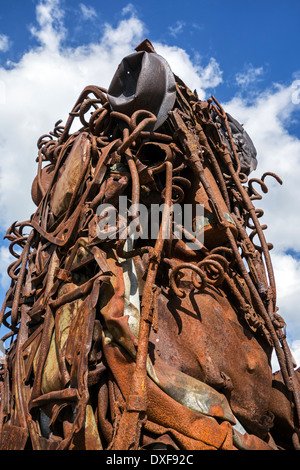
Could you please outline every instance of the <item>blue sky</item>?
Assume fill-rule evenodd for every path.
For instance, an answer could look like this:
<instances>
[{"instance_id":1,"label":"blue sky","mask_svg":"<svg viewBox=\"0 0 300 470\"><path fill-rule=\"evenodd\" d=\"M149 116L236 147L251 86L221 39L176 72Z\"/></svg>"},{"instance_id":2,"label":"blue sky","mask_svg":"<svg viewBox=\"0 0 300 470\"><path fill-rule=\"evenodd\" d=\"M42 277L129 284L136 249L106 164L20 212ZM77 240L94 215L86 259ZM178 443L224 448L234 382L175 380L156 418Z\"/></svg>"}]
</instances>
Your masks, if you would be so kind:
<instances>
[{"instance_id":1,"label":"blue sky","mask_svg":"<svg viewBox=\"0 0 300 470\"><path fill-rule=\"evenodd\" d=\"M255 68L263 67L263 73L260 79L260 87L272 82L287 83L299 67L299 57L297 49L300 34L299 30L300 4L297 0L266 0L262 1L248 0L241 2L237 0L203 0L195 1L187 0L183 3L178 1L125 2L117 0L113 2L95 1L82 2L62 0L60 4L64 12L65 25L68 31L65 43L74 47L98 40L106 22L116 27L121 17L122 10L126 8L129 14L134 10L136 15L144 24L152 41L156 41L184 48L192 56L199 55L204 58L214 57L221 66L225 80L219 91L225 99L230 98L235 91L234 76L246 69L250 64ZM0 22L1 34L5 34L10 38L12 45L7 52L1 54L0 63L4 66L6 60L18 61L26 51L39 43L29 32L30 27L36 23L36 7L39 2L31 0L1 0ZM85 14L90 16L88 26L81 7L86 5Z\"/></svg>"},{"instance_id":2,"label":"blue sky","mask_svg":"<svg viewBox=\"0 0 300 470\"><path fill-rule=\"evenodd\" d=\"M84 86L94 84L107 87L120 60L146 37L153 41L156 50L168 60L171 67L192 89L196 88L201 99L206 99L213 93L233 116L245 125L257 148L259 164L254 177L260 177L264 171L275 171L285 183L281 186L271 179L267 181L269 192L258 205L265 211L264 222L268 224L267 239L274 244L273 261L277 280L279 312L286 319L288 336L295 356L300 364L300 322L298 311L300 300L299 276L300 272L300 223L298 203L300 199L299 169L300 149L300 65L299 60L300 28L300 4L299 0L273 1L204 0L133 2L120 1L108 2L89 0L1 0L0 25L0 304L7 287L6 267L10 261L3 236L10 223L28 219L34 210L30 197L30 186L36 172L36 142L40 135L51 131L55 122L66 117Z\"/></svg>"}]
</instances>

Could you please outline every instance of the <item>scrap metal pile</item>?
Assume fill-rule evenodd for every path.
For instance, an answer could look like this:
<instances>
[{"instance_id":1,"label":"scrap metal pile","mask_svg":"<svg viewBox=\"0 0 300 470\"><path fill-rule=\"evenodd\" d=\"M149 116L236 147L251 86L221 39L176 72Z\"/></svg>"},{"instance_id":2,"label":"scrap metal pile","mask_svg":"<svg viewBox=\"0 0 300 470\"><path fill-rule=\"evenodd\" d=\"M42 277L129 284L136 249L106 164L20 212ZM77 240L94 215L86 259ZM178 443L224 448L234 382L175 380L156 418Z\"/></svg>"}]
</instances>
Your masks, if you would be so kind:
<instances>
[{"instance_id":1,"label":"scrap metal pile","mask_svg":"<svg viewBox=\"0 0 300 470\"><path fill-rule=\"evenodd\" d=\"M9 329L3 340L11 342L0 372L0 449L124 449L225 449L299 449L299 376L286 340L285 324L276 307L276 289L270 254L271 245L266 242L260 219L264 212L253 205L261 196L254 185L267 193L266 178L273 177L281 184L280 178L273 173L266 173L260 178L249 179L250 172L256 168L256 151L244 128L226 113L214 97L202 102L172 71L164 59L155 52L147 39L120 64L108 90L91 85L83 90L64 126L57 122L54 131L38 140L38 171L32 187L32 198L38 208L28 221L12 224L6 235L10 252L16 259L7 269L11 280L1 312L1 323ZM149 211L155 205L163 208L157 237L132 237L132 230L143 232L139 208L142 204ZM174 229L174 205L182 207L204 206L204 217L193 216L193 229L189 232L183 223L180 237ZM127 218L121 215L119 208L120 195L132 205ZM117 214L117 227L101 224L111 209ZM271 353L275 350L281 370L272 374ZM104 216L97 208L108 207ZM71 132L72 125L78 123L77 130Z\"/></svg>"}]
</instances>

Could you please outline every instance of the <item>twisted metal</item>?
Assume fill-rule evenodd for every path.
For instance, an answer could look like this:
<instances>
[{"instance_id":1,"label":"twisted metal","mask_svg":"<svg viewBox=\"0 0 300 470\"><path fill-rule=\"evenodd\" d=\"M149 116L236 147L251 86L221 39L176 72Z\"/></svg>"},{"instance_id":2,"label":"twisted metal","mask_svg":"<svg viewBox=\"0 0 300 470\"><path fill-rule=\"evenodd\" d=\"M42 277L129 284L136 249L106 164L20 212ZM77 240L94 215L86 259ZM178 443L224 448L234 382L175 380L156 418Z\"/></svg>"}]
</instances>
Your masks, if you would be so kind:
<instances>
[{"instance_id":1,"label":"twisted metal","mask_svg":"<svg viewBox=\"0 0 300 470\"><path fill-rule=\"evenodd\" d=\"M12 340L6 356L14 355L16 362L14 390L9 391L10 363L6 361L1 370L1 415L0 430L11 415L11 396L17 397L16 406L19 421L29 434L32 448L42 449L34 416L38 407L52 402L68 404L72 403L76 410L76 417L69 427L68 436L56 443L56 448L67 449L73 437L83 425L88 398L83 377L93 360L97 367L88 372L88 381L98 380L106 369L101 360L100 348L91 349L97 342L91 339L91 326L94 316L83 315L82 325L83 333L82 344L91 346L87 355L79 346L74 344L74 351L81 351L83 359L68 369L62 361L58 362L63 383L73 385L58 391L43 394L41 382L55 321L54 312L67 303L79 299L84 303L90 295L89 312L95 311L99 291L112 275L103 255L107 250L115 249L118 256L125 259L149 256L141 305L142 309L131 392L121 407L123 411L105 431L111 449L134 449L138 447L147 408L146 366L149 347L149 336L153 320L155 299L161 286L157 276L163 263L168 266L168 277L165 283L179 299L186 295L188 289L179 287L185 271L191 271L190 288L202 292L209 286L229 292L235 300L239 313L253 331L261 336L275 349L287 389L292 393L300 428L300 405L299 388L284 330L284 320L277 314L275 281L270 254L271 245L266 242L264 231L268 226L259 224L264 211L254 207L253 202L262 198L253 186L258 183L263 193L268 193L265 177L270 176L283 183L276 174L268 172L259 179L250 179L242 172L237 152L224 110L214 97L203 103L177 81L177 105L159 132L147 131L147 126L157 120L149 111L139 110L131 116L111 111L104 88L91 86L84 89L74 106L65 125L57 120L52 133L41 136L37 143L38 151L37 189L39 196L38 208L29 221L11 224L5 238L10 241L9 251L16 259L8 268L11 284L1 309L0 320L10 331L1 340ZM121 164L126 165L131 184L130 197L133 207L138 207L140 200L148 200L154 187L157 199L166 203L156 243L136 247L131 252L124 249L125 239L113 246L112 240L99 240L91 228L98 205L108 197L107 176L112 168ZM191 188L191 182L184 171L190 168L205 191L209 205L216 221L216 230L223 234L222 246L209 248L203 245L182 227L185 237L198 243L199 247L194 260L187 262L177 261L172 254L173 226L172 203L183 203ZM49 207L51 192L77 138L85 132L88 137L85 160L66 211L55 218ZM58 292L64 281L70 281L80 266L85 266L90 277L71 291L58 297ZM237 232L235 236L205 172L207 160L228 212L234 221ZM165 159L148 165L141 155L142 146L149 142L157 144ZM212 118L213 111L222 119L228 133L231 149L226 147ZM46 162L51 168L51 179L45 184L45 167ZM39 349L39 354L33 383L31 383L34 358ZM71 128L76 118L83 127L71 134ZM171 230L170 240L166 240L165 232ZM29 350L25 371L23 360ZM30 400L26 390L31 382ZM138 221L138 211L130 217ZM24 235L25 227L30 228L30 234ZM28 322L32 325L29 333L26 326ZM256 235L260 244L252 242ZM80 262L80 252L86 255ZM293 444L298 445L296 435ZM122 231L129 229L120 225Z\"/></svg>"}]
</instances>

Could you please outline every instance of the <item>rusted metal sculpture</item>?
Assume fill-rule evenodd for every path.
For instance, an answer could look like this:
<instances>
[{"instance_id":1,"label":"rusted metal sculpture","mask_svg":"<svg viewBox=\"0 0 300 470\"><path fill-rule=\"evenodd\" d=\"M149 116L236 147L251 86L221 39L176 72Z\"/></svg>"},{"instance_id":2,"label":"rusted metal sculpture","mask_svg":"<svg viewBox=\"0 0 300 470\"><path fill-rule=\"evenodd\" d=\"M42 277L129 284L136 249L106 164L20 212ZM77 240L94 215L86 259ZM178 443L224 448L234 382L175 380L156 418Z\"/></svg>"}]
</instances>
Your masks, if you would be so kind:
<instances>
[{"instance_id":1,"label":"rusted metal sculpture","mask_svg":"<svg viewBox=\"0 0 300 470\"><path fill-rule=\"evenodd\" d=\"M247 179L256 165L256 150L243 128L225 112L215 98L201 101L170 70L164 59L157 55L149 41L145 39L132 55L123 60L108 91L95 85L83 89L64 127L58 121L53 132L38 139L38 171L32 187L32 197L38 208L27 222L12 224L6 235L15 260L7 270L12 280L1 311L1 321L10 330L11 344L1 371L0 449L95 449L128 450L161 448L178 450L227 449L299 449L299 378L285 336L285 324L276 307L276 288L268 244L259 220L264 212L253 205L261 196L254 187L255 182L266 194L266 176L272 176L281 184L280 178L273 173L265 173L261 179ZM119 213L119 196L127 196L135 209L141 201L148 209L154 204L164 204L157 239L131 238L129 227L119 216L117 230L126 237L100 237L98 206L109 203ZM204 244L182 226L182 238L173 233L173 205L204 205L204 217L193 220L196 233L204 234ZM271 354L275 349L281 370L272 375ZM132 210L129 221L139 226L139 211ZM71 134L71 126L77 117L82 127ZM186 248L191 239L196 249ZM108 225L104 229L108 235L112 228ZM170 229L171 237L165 237L166 229Z\"/></svg>"}]
</instances>

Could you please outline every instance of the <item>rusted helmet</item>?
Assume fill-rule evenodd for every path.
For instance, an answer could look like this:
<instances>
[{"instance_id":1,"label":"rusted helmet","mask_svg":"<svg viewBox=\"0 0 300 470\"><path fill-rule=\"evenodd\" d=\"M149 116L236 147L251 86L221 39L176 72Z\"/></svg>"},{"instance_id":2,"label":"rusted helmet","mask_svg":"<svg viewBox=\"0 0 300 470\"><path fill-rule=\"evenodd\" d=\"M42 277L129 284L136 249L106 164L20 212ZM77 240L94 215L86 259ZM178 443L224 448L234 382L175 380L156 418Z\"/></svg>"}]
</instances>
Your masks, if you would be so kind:
<instances>
[{"instance_id":1,"label":"rusted helmet","mask_svg":"<svg viewBox=\"0 0 300 470\"><path fill-rule=\"evenodd\" d=\"M137 110L144 109L153 113L157 118L157 122L152 126L154 130L161 126L168 116L168 112L173 108L175 102L176 96L175 78L167 61L155 52L138 51L124 58L120 64L112 80L108 90L108 99L112 110L120 112L130 116Z\"/></svg>"}]
</instances>

